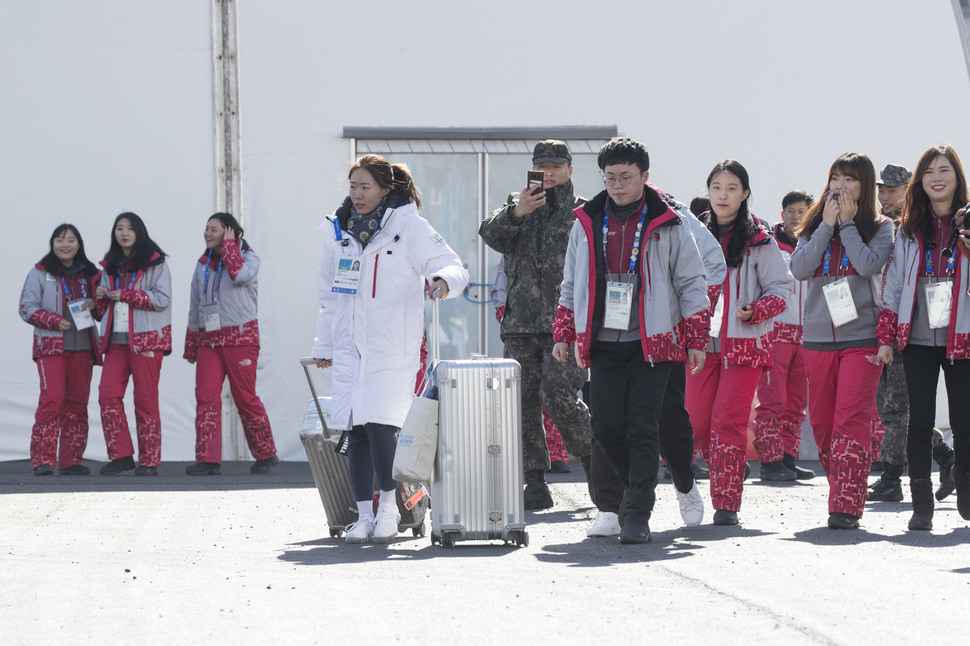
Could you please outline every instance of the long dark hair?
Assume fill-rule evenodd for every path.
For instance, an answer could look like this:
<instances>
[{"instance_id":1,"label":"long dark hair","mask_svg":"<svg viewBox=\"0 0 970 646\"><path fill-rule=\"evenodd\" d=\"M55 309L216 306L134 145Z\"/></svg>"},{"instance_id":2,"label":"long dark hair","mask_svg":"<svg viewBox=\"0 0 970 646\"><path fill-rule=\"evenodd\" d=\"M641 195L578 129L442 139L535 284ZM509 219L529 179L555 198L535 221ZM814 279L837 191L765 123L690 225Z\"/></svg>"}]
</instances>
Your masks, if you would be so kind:
<instances>
[{"instance_id":1,"label":"long dark hair","mask_svg":"<svg viewBox=\"0 0 970 646\"><path fill-rule=\"evenodd\" d=\"M741 203L736 217L732 224L732 233L726 253L726 262L728 266L739 267L743 261L743 252L748 242L754 235L757 229L749 212L747 197ZM749 176L747 171L738 161L729 159L717 164L709 174L706 185L710 190L710 184L717 175L722 172L728 172L736 176L741 181L742 189L750 194ZM706 226L717 238L717 219L712 209Z\"/></svg>"},{"instance_id":2,"label":"long dark hair","mask_svg":"<svg viewBox=\"0 0 970 646\"><path fill-rule=\"evenodd\" d=\"M50 237L49 244L49 251L39 262L49 274L57 274L63 266L54 252L53 246L56 239L67 232L71 232L76 238L78 242L78 249L74 258L74 262L86 277L90 279L97 271L96 267L87 259L84 247L83 239L79 231L73 224L63 223L55 228Z\"/></svg>"},{"instance_id":3,"label":"long dark hair","mask_svg":"<svg viewBox=\"0 0 970 646\"><path fill-rule=\"evenodd\" d=\"M912 240L919 231L926 245L931 245L935 237L934 233L935 223L929 199L922 185L922 178L930 165L939 156L945 156L952 165L958 180L958 185L954 194L951 208L953 213L968 203L968 193L966 177L961 161L953 147L947 144L930 147L924 152L920 159L907 187L902 220L900 230Z\"/></svg>"},{"instance_id":4,"label":"long dark hair","mask_svg":"<svg viewBox=\"0 0 970 646\"><path fill-rule=\"evenodd\" d=\"M870 159L864 154L849 152L837 158L830 168L822 195L807 211L796 234L800 238L804 236L809 240L822 221L822 217L832 177L836 172L857 179L861 185L861 192L858 204L858 210L854 220L856 226L863 241L867 244L877 233L879 226L878 210L876 206L876 180L875 169Z\"/></svg>"},{"instance_id":5,"label":"long dark hair","mask_svg":"<svg viewBox=\"0 0 970 646\"><path fill-rule=\"evenodd\" d=\"M220 221L226 229L230 229L234 232L235 238L241 242L244 231L242 227L236 219L231 214L224 212L217 212L210 216L207 220L216 219Z\"/></svg>"},{"instance_id":6,"label":"long dark hair","mask_svg":"<svg viewBox=\"0 0 970 646\"><path fill-rule=\"evenodd\" d=\"M421 204L418 189L407 165L402 163L392 164L383 156L375 154L367 154L357 159L348 172L348 180L355 169L362 168L370 174L381 189L388 189L393 193L398 193L400 197L400 204L405 204L413 201L420 210Z\"/></svg>"},{"instance_id":7,"label":"long dark hair","mask_svg":"<svg viewBox=\"0 0 970 646\"><path fill-rule=\"evenodd\" d=\"M129 270L133 272L143 269L151 263L154 254L158 254L161 258L165 258L167 254L150 238L143 220L133 212L125 212L116 217L111 229L111 239L109 249L104 258L106 271L111 275L118 275L119 265L125 261L124 253L115 236L115 228L122 219L128 220L136 236L136 241L127 265Z\"/></svg>"}]
</instances>

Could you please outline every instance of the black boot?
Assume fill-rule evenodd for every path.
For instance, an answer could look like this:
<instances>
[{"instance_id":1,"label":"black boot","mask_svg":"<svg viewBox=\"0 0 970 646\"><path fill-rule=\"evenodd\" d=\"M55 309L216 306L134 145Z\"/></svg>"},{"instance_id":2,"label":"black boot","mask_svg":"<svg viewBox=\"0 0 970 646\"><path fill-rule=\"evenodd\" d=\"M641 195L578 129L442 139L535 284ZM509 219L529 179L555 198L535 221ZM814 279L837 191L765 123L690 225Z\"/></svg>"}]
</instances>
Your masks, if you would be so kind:
<instances>
[{"instance_id":1,"label":"black boot","mask_svg":"<svg viewBox=\"0 0 970 646\"><path fill-rule=\"evenodd\" d=\"M964 471L958 466L954 464L951 471L955 485L955 489L957 497L957 508L960 515L964 520L970 520L970 472Z\"/></svg>"},{"instance_id":2,"label":"black boot","mask_svg":"<svg viewBox=\"0 0 970 646\"><path fill-rule=\"evenodd\" d=\"M527 510L538 510L551 508L554 504L549 490L544 478L543 470L529 470L525 474L524 507Z\"/></svg>"},{"instance_id":3,"label":"black boot","mask_svg":"<svg viewBox=\"0 0 970 646\"><path fill-rule=\"evenodd\" d=\"M580 458L581 463L584 471L590 498L595 504L594 489L590 466L591 464L591 456L587 455Z\"/></svg>"},{"instance_id":4,"label":"black boot","mask_svg":"<svg viewBox=\"0 0 970 646\"><path fill-rule=\"evenodd\" d=\"M782 461L785 466L796 474L796 479L801 480L811 479L815 477L815 471L797 466L796 459L793 455L785 453Z\"/></svg>"},{"instance_id":5,"label":"black boot","mask_svg":"<svg viewBox=\"0 0 970 646\"><path fill-rule=\"evenodd\" d=\"M934 505L932 483L931 479L927 478L923 478L915 479L911 478L910 485L913 513L908 525L910 530L922 530L927 531L932 529L932 521L934 510Z\"/></svg>"},{"instance_id":6,"label":"black boot","mask_svg":"<svg viewBox=\"0 0 970 646\"><path fill-rule=\"evenodd\" d=\"M621 544L636 544L647 543L652 539L648 523L654 503L655 497L654 492L642 489L627 488L624 492L618 516L621 527L619 540Z\"/></svg>"},{"instance_id":7,"label":"black boot","mask_svg":"<svg viewBox=\"0 0 970 646\"><path fill-rule=\"evenodd\" d=\"M773 462L763 462L761 466L760 477L761 481L784 482L791 482L796 480L796 473L785 466L782 460L778 460Z\"/></svg>"},{"instance_id":8,"label":"black boot","mask_svg":"<svg viewBox=\"0 0 970 646\"><path fill-rule=\"evenodd\" d=\"M953 449L942 440L933 449L933 457L939 466L940 472L940 485L935 494L937 500L942 501L954 491L955 487L952 475L952 469L955 459Z\"/></svg>"},{"instance_id":9,"label":"black boot","mask_svg":"<svg viewBox=\"0 0 970 646\"><path fill-rule=\"evenodd\" d=\"M887 462L884 462L884 469L882 475L870 488L868 499L872 501L902 502L903 496L900 478L904 469L903 465L898 465Z\"/></svg>"}]
</instances>

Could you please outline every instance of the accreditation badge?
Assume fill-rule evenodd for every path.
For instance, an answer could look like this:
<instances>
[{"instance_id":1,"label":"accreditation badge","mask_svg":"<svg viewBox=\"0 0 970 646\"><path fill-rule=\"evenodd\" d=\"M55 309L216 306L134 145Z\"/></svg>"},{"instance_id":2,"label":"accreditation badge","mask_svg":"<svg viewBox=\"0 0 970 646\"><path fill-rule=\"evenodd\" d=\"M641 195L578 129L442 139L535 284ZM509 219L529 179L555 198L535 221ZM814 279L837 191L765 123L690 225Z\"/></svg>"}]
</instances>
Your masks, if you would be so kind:
<instances>
[{"instance_id":1,"label":"accreditation badge","mask_svg":"<svg viewBox=\"0 0 970 646\"><path fill-rule=\"evenodd\" d=\"M847 280L843 278L823 286L823 293L834 326L838 327L859 318Z\"/></svg>"},{"instance_id":2,"label":"accreditation badge","mask_svg":"<svg viewBox=\"0 0 970 646\"><path fill-rule=\"evenodd\" d=\"M202 310L204 318L205 332L213 332L217 331L221 328L218 302L206 303L202 305Z\"/></svg>"},{"instance_id":3,"label":"accreditation badge","mask_svg":"<svg viewBox=\"0 0 970 646\"><path fill-rule=\"evenodd\" d=\"M129 306L126 302L119 301L114 302L113 325L112 329L114 333L123 334L129 334Z\"/></svg>"},{"instance_id":4,"label":"accreditation badge","mask_svg":"<svg viewBox=\"0 0 970 646\"><path fill-rule=\"evenodd\" d=\"M949 327L952 303L952 282L950 281L926 284L925 295L930 329L939 329Z\"/></svg>"},{"instance_id":5,"label":"accreditation badge","mask_svg":"<svg viewBox=\"0 0 970 646\"><path fill-rule=\"evenodd\" d=\"M80 331L94 326L94 321L89 310L82 308L87 299L78 299L68 303L68 308L70 312L76 329Z\"/></svg>"},{"instance_id":6,"label":"accreditation badge","mask_svg":"<svg viewBox=\"0 0 970 646\"><path fill-rule=\"evenodd\" d=\"M606 282L606 305L603 326L610 329L625 330L630 329L630 317L632 306L634 285L630 283Z\"/></svg>"},{"instance_id":7,"label":"accreditation badge","mask_svg":"<svg viewBox=\"0 0 970 646\"><path fill-rule=\"evenodd\" d=\"M331 290L332 292L350 294L356 294L361 272L361 264L359 258L342 257L338 260L338 264Z\"/></svg>"},{"instance_id":8,"label":"accreditation badge","mask_svg":"<svg viewBox=\"0 0 970 646\"><path fill-rule=\"evenodd\" d=\"M723 320L724 304L724 296L722 293L718 298L714 308L710 323L710 331L709 336L715 338L719 338Z\"/></svg>"}]
</instances>

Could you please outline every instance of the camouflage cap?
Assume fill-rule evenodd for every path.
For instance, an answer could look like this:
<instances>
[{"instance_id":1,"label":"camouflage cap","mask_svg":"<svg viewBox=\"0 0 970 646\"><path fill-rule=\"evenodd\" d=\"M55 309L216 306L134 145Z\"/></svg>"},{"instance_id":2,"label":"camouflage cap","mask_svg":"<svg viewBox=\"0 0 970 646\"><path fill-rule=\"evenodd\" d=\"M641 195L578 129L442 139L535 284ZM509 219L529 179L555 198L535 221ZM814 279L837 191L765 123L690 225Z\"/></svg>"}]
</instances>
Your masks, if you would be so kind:
<instances>
[{"instance_id":1,"label":"camouflage cap","mask_svg":"<svg viewBox=\"0 0 970 646\"><path fill-rule=\"evenodd\" d=\"M567 164L571 165L572 159L571 153L566 145L563 141L549 139L537 143L534 149L533 156L533 164L537 165L544 162L551 162L559 164Z\"/></svg>"},{"instance_id":2,"label":"camouflage cap","mask_svg":"<svg viewBox=\"0 0 970 646\"><path fill-rule=\"evenodd\" d=\"M880 173L880 178L877 184L892 187L904 186L908 184L913 173L901 165L887 164L884 169Z\"/></svg>"}]
</instances>

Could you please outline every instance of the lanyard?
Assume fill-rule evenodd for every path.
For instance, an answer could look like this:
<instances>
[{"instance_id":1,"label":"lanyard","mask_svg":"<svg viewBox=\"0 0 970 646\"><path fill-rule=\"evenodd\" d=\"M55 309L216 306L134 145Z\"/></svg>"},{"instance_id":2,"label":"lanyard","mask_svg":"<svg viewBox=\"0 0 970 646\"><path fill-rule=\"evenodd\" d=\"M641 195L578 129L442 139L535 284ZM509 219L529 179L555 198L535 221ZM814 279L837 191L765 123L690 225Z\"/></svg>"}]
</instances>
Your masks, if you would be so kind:
<instances>
[{"instance_id":1,"label":"lanyard","mask_svg":"<svg viewBox=\"0 0 970 646\"><path fill-rule=\"evenodd\" d=\"M823 276L829 276L832 245L832 241L830 240L824 255L823 268ZM848 267L848 258L847 253L843 252L840 264L840 266L844 273Z\"/></svg>"},{"instance_id":2,"label":"lanyard","mask_svg":"<svg viewBox=\"0 0 970 646\"><path fill-rule=\"evenodd\" d=\"M218 302L218 296L221 284L222 257L220 254L216 277L214 283L212 302ZM212 250L211 252L211 248L208 252L205 267L203 291L203 300L208 293L208 286L209 270Z\"/></svg>"},{"instance_id":3,"label":"lanyard","mask_svg":"<svg viewBox=\"0 0 970 646\"><path fill-rule=\"evenodd\" d=\"M928 248L926 251L926 277L934 277L934 267L932 253L932 249ZM947 275L952 277L954 270L954 257L952 256L948 259L947 266Z\"/></svg>"},{"instance_id":4,"label":"lanyard","mask_svg":"<svg viewBox=\"0 0 970 646\"><path fill-rule=\"evenodd\" d=\"M339 219L335 217L333 223L335 231L336 239L338 242L342 241L342 233L339 221Z\"/></svg>"},{"instance_id":5,"label":"lanyard","mask_svg":"<svg viewBox=\"0 0 970 646\"><path fill-rule=\"evenodd\" d=\"M636 268L636 260L639 253L639 243L647 209L647 205L645 201L637 226L630 258L628 273L633 274ZM603 250L606 273L610 273L607 251L607 243L608 231L609 213L604 210L603 227Z\"/></svg>"},{"instance_id":6,"label":"lanyard","mask_svg":"<svg viewBox=\"0 0 970 646\"><path fill-rule=\"evenodd\" d=\"M116 279L114 279L114 283L113 288L118 289L122 281L122 273L119 269L119 273ZM138 276L138 272L132 273L131 279L128 285L128 289L132 288Z\"/></svg>"},{"instance_id":7,"label":"lanyard","mask_svg":"<svg viewBox=\"0 0 970 646\"><path fill-rule=\"evenodd\" d=\"M66 281L62 273L58 270L59 279L62 285L63 289L68 301L72 301L73 297ZM82 294L82 298L87 299L88 295L86 289L83 273L81 277L80 283Z\"/></svg>"}]
</instances>

